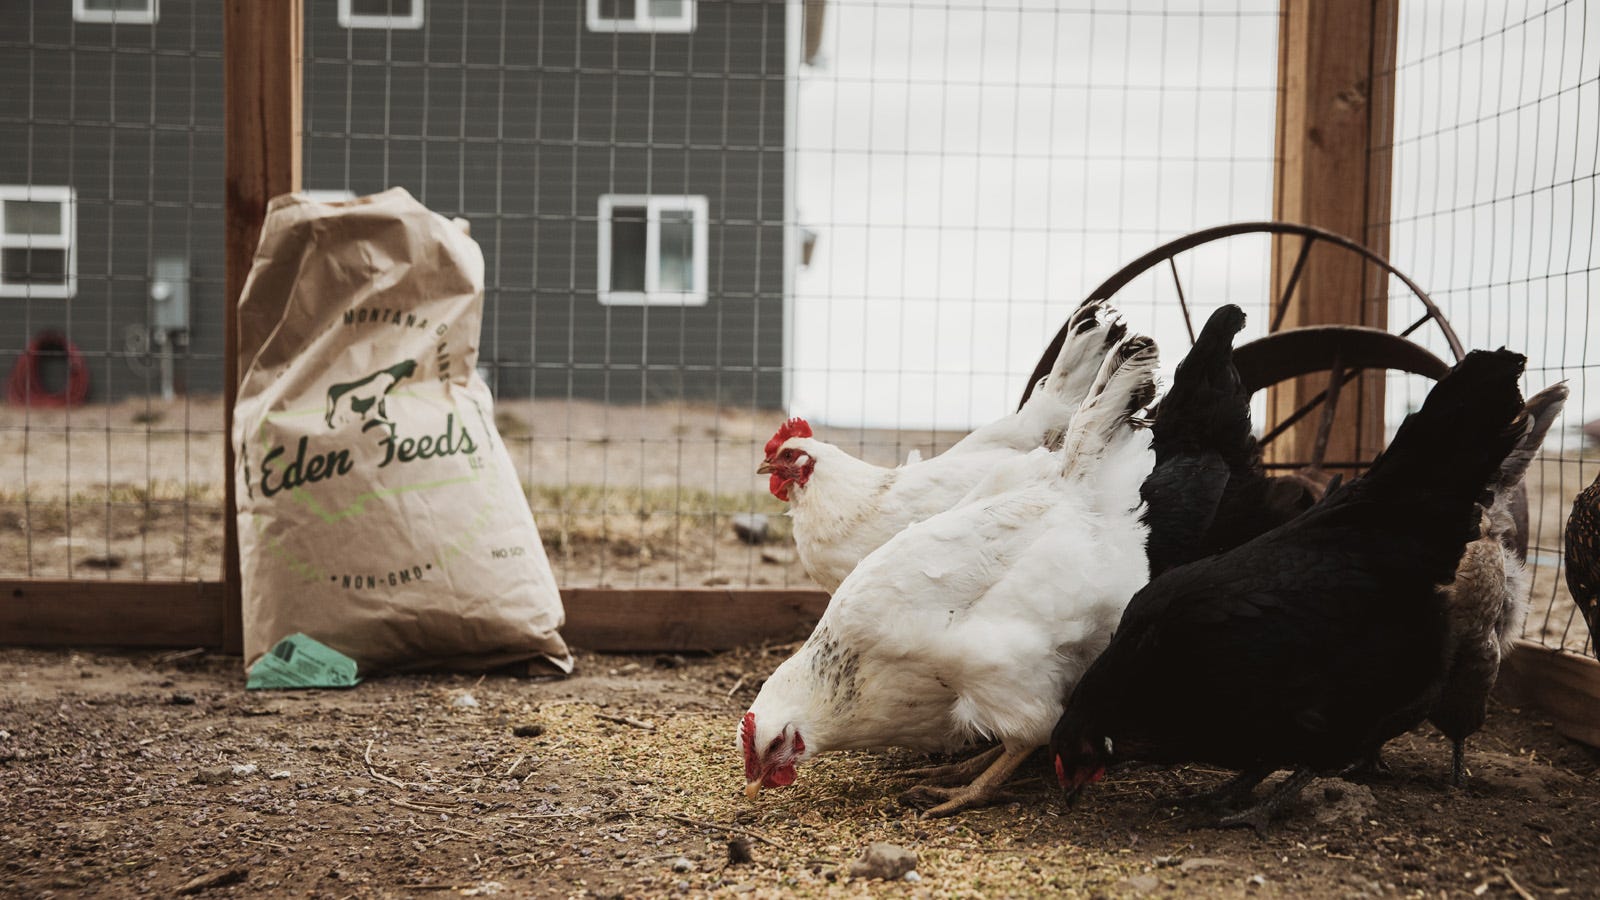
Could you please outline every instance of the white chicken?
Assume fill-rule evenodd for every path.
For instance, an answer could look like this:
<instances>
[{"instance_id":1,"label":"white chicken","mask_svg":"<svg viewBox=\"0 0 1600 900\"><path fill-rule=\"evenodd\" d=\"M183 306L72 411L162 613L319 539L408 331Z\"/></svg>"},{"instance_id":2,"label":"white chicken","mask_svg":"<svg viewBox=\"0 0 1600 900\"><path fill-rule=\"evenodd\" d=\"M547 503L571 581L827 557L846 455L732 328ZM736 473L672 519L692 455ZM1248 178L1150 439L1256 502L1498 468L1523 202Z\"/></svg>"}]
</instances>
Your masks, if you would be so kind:
<instances>
[{"instance_id":1,"label":"white chicken","mask_svg":"<svg viewBox=\"0 0 1600 900\"><path fill-rule=\"evenodd\" d=\"M769 474L772 495L789 503L798 555L811 579L832 594L862 559L909 525L950 508L994 468L1047 443L1056 442L1081 405L1108 350L1127 334L1119 313L1104 300L1083 303L1069 319L1070 333L1051 369L1022 409L976 430L943 453L927 459L911 456L905 465L891 468L864 462L836 446L816 438L805 419L788 419L768 442L758 474Z\"/></svg>"},{"instance_id":2,"label":"white chicken","mask_svg":"<svg viewBox=\"0 0 1600 900\"><path fill-rule=\"evenodd\" d=\"M794 782L796 764L824 751L898 746L927 751L951 750L979 740L999 740L1001 747L942 774L977 778L960 789L923 785L906 796L912 802L938 802L927 815L945 815L986 802L1034 749L1047 742L1072 685L1108 642L1126 603L1147 580L1146 528L1140 520L1139 486L1153 464L1148 432L1133 417L1154 396L1157 347L1147 336L1131 336L1108 353L1059 450L1039 449L995 470L960 505L906 529L864 560L841 585L808 642L769 677L738 729L749 794Z\"/></svg>"}]
</instances>

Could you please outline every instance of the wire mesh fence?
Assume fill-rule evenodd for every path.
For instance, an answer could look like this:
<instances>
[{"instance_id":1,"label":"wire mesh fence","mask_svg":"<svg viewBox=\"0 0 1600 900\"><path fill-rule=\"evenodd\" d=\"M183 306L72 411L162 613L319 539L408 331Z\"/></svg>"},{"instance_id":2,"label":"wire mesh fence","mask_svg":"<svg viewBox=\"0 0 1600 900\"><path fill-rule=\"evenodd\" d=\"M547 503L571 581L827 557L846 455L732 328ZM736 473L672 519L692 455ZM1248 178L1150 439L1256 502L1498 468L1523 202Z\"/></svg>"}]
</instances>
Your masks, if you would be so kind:
<instances>
[{"instance_id":1,"label":"wire mesh fence","mask_svg":"<svg viewBox=\"0 0 1600 900\"><path fill-rule=\"evenodd\" d=\"M66 2L0 4L0 303L0 375L8 379L0 423L0 573L15 577L218 579L222 538L222 448L220 392L222 381L222 197L221 12L213 3Z\"/></svg>"},{"instance_id":2,"label":"wire mesh fence","mask_svg":"<svg viewBox=\"0 0 1600 900\"><path fill-rule=\"evenodd\" d=\"M306 0L304 56L304 187L333 200L401 185L439 213L467 218L486 258L486 309L480 364L497 396L499 418L564 587L806 587L776 500L756 472L766 440L789 413L809 417L819 435L878 465L938 451L1014 405L1046 340L1093 286L1153 246L1207 226L1272 217L1280 5L1276 0L1102 4L758 0ZM0 120L0 202L6 205L0 367L36 392L2 410L6 576L216 579L221 551L222 206L221 11L200 0L68 0L2 7ZM1581 0L1467 4L1403 0L1395 81L1392 213L1371 217L1388 231L1391 258L1431 293L1467 345L1527 348L1530 387L1571 378L1570 426L1600 414L1593 340L1596 132L1600 34ZM1158 337L1168 373L1189 344L1185 312L1237 301L1252 315L1243 341L1268 332L1273 248L1260 234L1206 244L1136 278L1116 296L1129 321ZM1536 605L1530 637L1581 647L1557 573L1565 508L1595 465L1569 427L1531 479ZM1426 391L1420 379L1389 379L1390 424ZM731 521L767 515L773 542L743 544ZM1415 311L1394 299L1391 330L1401 331ZM46 403L83 385L84 403L53 408ZM1439 336L1422 329L1414 338L1444 356Z\"/></svg>"},{"instance_id":3,"label":"wire mesh fence","mask_svg":"<svg viewBox=\"0 0 1600 900\"><path fill-rule=\"evenodd\" d=\"M1467 346L1509 346L1530 356L1525 384L1529 392L1566 379L1571 392L1564 418L1527 477L1530 525L1529 567L1534 577L1533 607L1524 636L1547 646L1583 650L1589 637L1565 586L1561 563L1563 530L1574 496L1593 479L1600 462L1580 426L1600 418L1600 278L1595 247L1600 146L1600 17L1589 3L1554 0L1461 3L1408 1L1401 4L1393 156L1393 203L1389 222L1392 261L1426 287ZM1427 383L1397 376L1389 384L1389 421L1420 403ZM1436 337L1419 337L1434 350L1441 351Z\"/></svg>"}]
</instances>

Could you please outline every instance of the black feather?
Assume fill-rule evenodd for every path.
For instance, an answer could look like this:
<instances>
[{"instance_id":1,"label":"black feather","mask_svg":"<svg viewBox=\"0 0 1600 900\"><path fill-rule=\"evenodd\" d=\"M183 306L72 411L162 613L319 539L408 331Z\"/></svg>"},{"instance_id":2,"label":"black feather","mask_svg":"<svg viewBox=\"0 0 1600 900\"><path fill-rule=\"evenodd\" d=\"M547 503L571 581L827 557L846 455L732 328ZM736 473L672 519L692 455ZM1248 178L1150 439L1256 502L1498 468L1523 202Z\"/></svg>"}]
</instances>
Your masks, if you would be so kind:
<instances>
[{"instance_id":1,"label":"black feather","mask_svg":"<svg viewBox=\"0 0 1600 900\"><path fill-rule=\"evenodd\" d=\"M1317 497L1298 479L1270 479L1263 470L1260 446L1253 436L1249 412L1249 396L1232 361L1234 336L1245 326L1245 313L1236 305L1224 305L1211 315L1189 353L1176 369L1171 388L1156 409L1151 435L1156 464L1140 492L1145 504L1144 521L1149 529L1147 551L1152 577L1177 565L1232 548L1294 517L1311 506Z\"/></svg>"}]
</instances>

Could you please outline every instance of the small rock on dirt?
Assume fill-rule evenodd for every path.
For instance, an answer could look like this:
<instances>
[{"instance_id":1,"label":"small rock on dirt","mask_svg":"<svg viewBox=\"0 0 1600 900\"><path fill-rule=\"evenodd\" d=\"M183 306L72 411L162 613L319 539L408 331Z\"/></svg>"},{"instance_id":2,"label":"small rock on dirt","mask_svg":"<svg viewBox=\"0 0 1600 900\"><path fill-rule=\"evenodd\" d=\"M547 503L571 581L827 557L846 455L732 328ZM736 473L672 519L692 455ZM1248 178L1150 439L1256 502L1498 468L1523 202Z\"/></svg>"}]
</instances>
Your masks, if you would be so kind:
<instances>
[{"instance_id":1,"label":"small rock on dirt","mask_svg":"<svg viewBox=\"0 0 1600 900\"><path fill-rule=\"evenodd\" d=\"M545 728L542 724L534 723L526 723L513 726L512 731L513 736L527 738L539 737L544 733Z\"/></svg>"},{"instance_id":2,"label":"small rock on dirt","mask_svg":"<svg viewBox=\"0 0 1600 900\"><path fill-rule=\"evenodd\" d=\"M1181 871L1187 872L1205 868L1224 867L1229 864L1225 861L1220 859L1200 857L1184 859L1178 866Z\"/></svg>"},{"instance_id":3,"label":"small rock on dirt","mask_svg":"<svg viewBox=\"0 0 1600 900\"><path fill-rule=\"evenodd\" d=\"M170 705L180 706L195 705L196 699L191 695L180 693L174 693L169 696L167 703Z\"/></svg>"},{"instance_id":4,"label":"small rock on dirt","mask_svg":"<svg viewBox=\"0 0 1600 900\"><path fill-rule=\"evenodd\" d=\"M1151 892L1159 888L1161 883L1159 878L1152 874L1143 874L1128 878L1126 883L1129 889L1140 894Z\"/></svg>"},{"instance_id":5,"label":"small rock on dirt","mask_svg":"<svg viewBox=\"0 0 1600 900\"><path fill-rule=\"evenodd\" d=\"M867 847L857 859L850 864L850 876L854 879L880 878L887 881L900 879L908 872L913 871L917 867L918 858L916 853L894 844L885 842L875 842Z\"/></svg>"},{"instance_id":6,"label":"small rock on dirt","mask_svg":"<svg viewBox=\"0 0 1600 900\"><path fill-rule=\"evenodd\" d=\"M730 519L733 530L738 538L748 544L757 545L764 543L767 539L769 526L768 518L765 514L754 513L750 514L735 514Z\"/></svg>"},{"instance_id":7,"label":"small rock on dirt","mask_svg":"<svg viewBox=\"0 0 1600 900\"><path fill-rule=\"evenodd\" d=\"M246 880L248 876L248 869L244 867L235 867L195 877L177 889L176 894L181 895L190 895L197 894L212 888L230 885Z\"/></svg>"},{"instance_id":8,"label":"small rock on dirt","mask_svg":"<svg viewBox=\"0 0 1600 900\"><path fill-rule=\"evenodd\" d=\"M1315 807L1315 820L1318 824L1327 825L1342 821L1365 821L1377 807L1377 801L1369 787L1335 778L1317 780L1305 794Z\"/></svg>"},{"instance_id":9,"label":"small rock on dirt","mask_svg":"<svg viewBox=\"0 0 1600 900\"><path fill-rule=\"evenodd\" d=\"M673 669L682 668L688 665L688 660L681 655L675 654L663 654L657 656L654 661L656 666L660 668Z\"/></svg>"},{"instance_id":10,"label":"small rock on dirt","mask_svg":"<svg viewBox=\"0 0 1600 900\"><path fill-rule=\"evenodd\" d=\"M231 781L234 777L234 771L232 766L221 766L204 769L198 772L190 779L192 784L222 784Z\"/></svg>"},{"instance_id":11,"label":"small rock on dirt","mask_svg":"<svg viewBox=\"0 0 1600 900\"><path fill-rule=\"evenodd\" d=\"M80 562L84 566L92 569L113 570L121 568L125 559L119 554L106 554L86 557Z\"/></svg>"},{"instance_id":12,"label":"small rock on dirt","mask_svg":"<svg viewBox=\"0 0 1600 900\"><path fill-rule=\"evenodd\" d=\"M475 697L469 693L462 693L453 698L451 705L458 708L477 708L479 704Z\"/></svg>"},{"instance_id":13,"label":"small rock on dirt","mask_svg":"<svg viewBox=\"0 0 1600 900\"><path fill-rule=\"evenodd\" d=\"M694 862L686 857L680 856L673 860L671 866L672 870L677 873L685 873L693 871L695 867Z\"/></svg>"},{"instance_id":14,"label":"small rock on dirt","mask_svg":"<svg viewBox=\"0 0 1600 900\"><path fill-rule=\"evenodd\" d=\"M727 842L727 860L730 865L736 865L747 864L753 861L752 849L749 840L742 837L736 837Z\"/></svg>"}]
</instances>

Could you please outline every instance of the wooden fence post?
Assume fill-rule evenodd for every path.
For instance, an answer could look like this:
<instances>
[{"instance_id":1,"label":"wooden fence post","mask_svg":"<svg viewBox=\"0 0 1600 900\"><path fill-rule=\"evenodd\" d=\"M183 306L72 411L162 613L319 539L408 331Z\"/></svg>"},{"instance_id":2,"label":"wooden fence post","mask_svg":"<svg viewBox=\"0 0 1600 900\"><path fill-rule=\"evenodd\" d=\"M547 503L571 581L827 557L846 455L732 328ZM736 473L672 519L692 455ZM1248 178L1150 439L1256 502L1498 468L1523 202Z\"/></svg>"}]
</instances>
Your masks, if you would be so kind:
<instances>
[{"instance_id":1,"label":"wooden fence post","mask_svg":"<svg viewBox=\"0 0 1600 900\"><path fill-rule=\"evenodd\" d=\"M1281 0L1277 159L1274 189L1274 218L1321 227L1348 236L1387 257L1398 0ZM1387 275L1353 254L1319 242L1308 257L1281 328L1318 324L1359 324L1388 330ZM1384 446L1384 373L1369 370L1343 388L1325 457L1329 464L1369 459ZM1266 431L1327 388L1327 378L1312 376L1268 389ZM1303 462L1311 459L1320 416L1307 416L1268 447L1268 462ZM1283 236L1273 238L1272 269L1273 297L1281 297L1300 252L1300 238Z\"/></svg>"},{"instance_id":2,"label":"wooden fence post","mask_svg":"<svg viewBox=\"0 0 1600 900\"><path fill-rule=\"evenodd\" d=\"M223 9L225 106L225 249L226 265L224 379L224 440L225 444L224 651L236 653L242 650L241 588L234 480L233 407L242 370L236 309L257 245L268 201L275 196L300 189L301 147L303 0L226 0Z\"/></svg>"}]
</instances>

